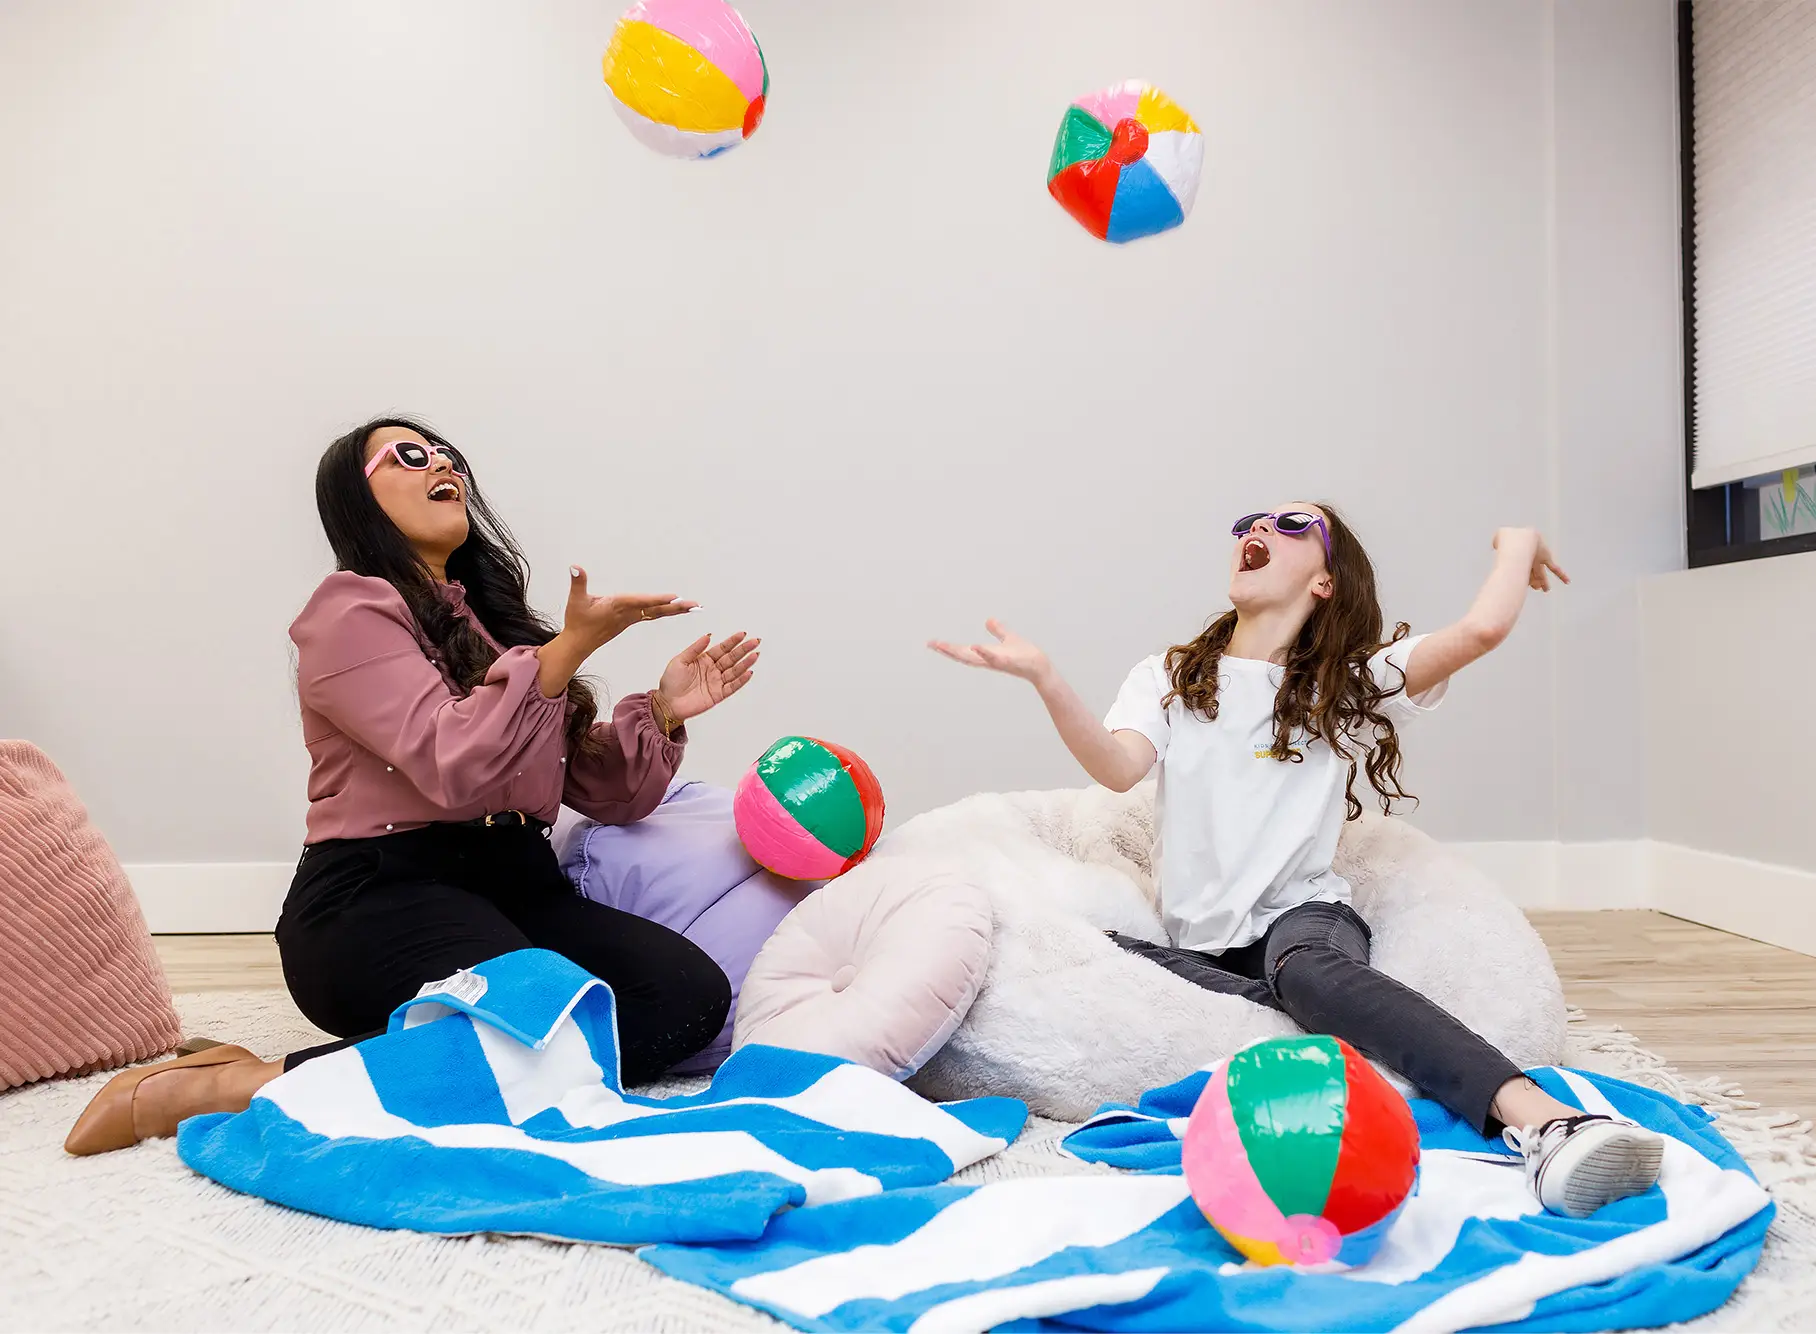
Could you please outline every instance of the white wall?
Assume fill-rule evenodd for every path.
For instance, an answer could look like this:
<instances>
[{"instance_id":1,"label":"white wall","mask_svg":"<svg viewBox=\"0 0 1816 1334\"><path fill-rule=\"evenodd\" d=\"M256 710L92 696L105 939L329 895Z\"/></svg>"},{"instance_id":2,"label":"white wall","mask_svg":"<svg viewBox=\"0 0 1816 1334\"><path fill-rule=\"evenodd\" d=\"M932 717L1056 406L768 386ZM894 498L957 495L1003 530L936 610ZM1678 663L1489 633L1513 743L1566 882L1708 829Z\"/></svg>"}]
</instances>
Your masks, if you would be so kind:
<instances>
[{"instance_id":1,"label":"white wall","mask_svg":"<svg viewBox=\"0 0 1816 1334\"><path fill-rule=\"evenodd\" d=\"M1678 171L1674 6L1645 0L1578 0L1555 9L1554 88L1552 473L1559 549L1575 584L1556 600L1555 708L1556 838L1566 844L1639 838L1645 831L1642 713L1636 679L1644 666L1638 629L1638 580L1684 565L1682 378Z\"/></svg>"},{"instance_id":2,"label":"white wall","mask_svg":"<svg viewBox=\"0 0 1816 1334\"><path fill-rule=\"evenodd\" d=\"M1230 517L1300 495L1344 502L1377 556L1390 613L1427 626L1466 607L1501 522L1561 523L1559 550L1579 576L1557 637L1545 605L1410 744L1426 828L1457 840L1622 836L1638 817L1634 711L1606 686L1634 673L1633 578L1675 564L1675 209L1669 0L1144 0L1109 13L1093 3L746 3L773 71L770 115L752 143L710 164L671 164L636 145L611 113L598 71L613 4L9 0L0 15L0 430L8 497L0 550L0 732L37 739L64 765L127 862L283 862L300 841L304 776L284 627L329 565L309 495L315 457L333 435L375 411L420 412L464 446L533 557L542 604L556 605L565 564L588 563L601 584L699 597L715 630L750 628L768 640L760 684L698 730L691 770L726 782L775 734L808 730L848 743L872 760L899 814L977 790L1076 781L1028 692L939 663L919 645L998 614L1045 643L1090 699L1107 701L1127 666L1220 610ZM1179 233L1121 250L1091 241L1041 189L1050 138L1069 97L1130 74L1154 78L1198 116L1209 142L1199 209ZM629 635L595 664L618 691L642 687L686 633L666 626ZM1598 720L1625 740L1588 761L1579 728Z\"/></svg>"},{"instance_id":3,"label":"white wall","mask_svg":"<svg viewBox=\"0 0 1816 1334\"><path fill-rule=\"evenodd\" d=\"M1816 659L1816 554L1800 554L1681 572L1645 581L1641 599L1642 648L1647 666L1643 696L1648 823L1654 841L1650 904L1679 916L1816 955L1816 814L1809 760L1816 754L1816 713L1812 713L1809 663Z\"/></svg>"},{"instance_id":4,"label":"white wall","mask_svg":"<svg viewBox=\"0 0 1816 1334\"><path fill-rule=\"evenodd\" d=\"M1816 661L1816 554L1806 553L1682 572L1646 581L1642 595L1646 687L1644 696L1649 824L1655 838L1705 851L1816 873L1816 785L1809 766L1816 753L1816 711L1811 708L1810 662Z\"/></svg>"}]
</instances>

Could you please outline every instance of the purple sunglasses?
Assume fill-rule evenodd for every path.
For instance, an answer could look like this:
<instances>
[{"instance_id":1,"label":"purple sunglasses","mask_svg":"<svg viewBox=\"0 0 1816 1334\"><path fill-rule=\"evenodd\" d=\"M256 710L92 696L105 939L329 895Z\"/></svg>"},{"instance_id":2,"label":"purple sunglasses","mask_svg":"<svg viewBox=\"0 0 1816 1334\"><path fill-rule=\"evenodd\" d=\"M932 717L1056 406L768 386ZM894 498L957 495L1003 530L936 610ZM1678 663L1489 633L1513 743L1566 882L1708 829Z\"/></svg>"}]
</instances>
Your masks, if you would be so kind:
<instances>
[{"instance_id":1,"label":"purple sunglasses","mask_svg":"<svg viewBox=\"0 0 1816 1334\"><path fill-rule=\"evenodd\" d=\"M1244 516L1235 523L1231 530L1233 536L1241 537L1247 535L1261 520L1271 520L1275 532L1287 537L1301 537L1315 527L1322 537L1327 563L1331 557L1331 543L1328 526L1323 518L1303 511L1287 511L1278 513L1258 512Z\"/></svg>"}]
</instances>

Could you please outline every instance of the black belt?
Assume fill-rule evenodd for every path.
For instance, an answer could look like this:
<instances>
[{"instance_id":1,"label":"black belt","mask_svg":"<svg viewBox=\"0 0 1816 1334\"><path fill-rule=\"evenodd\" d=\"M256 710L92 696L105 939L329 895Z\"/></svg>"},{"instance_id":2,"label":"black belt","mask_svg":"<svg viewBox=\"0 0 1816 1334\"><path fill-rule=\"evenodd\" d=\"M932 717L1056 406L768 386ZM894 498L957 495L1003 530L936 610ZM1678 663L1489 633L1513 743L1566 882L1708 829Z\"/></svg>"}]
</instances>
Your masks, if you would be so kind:
<instances>
[{"instance_id":1,"label":"black belt","mask_svg":"<svg viewBox=\"0 0 1816 1334\"><path fill-rule=\"evenodd\" d=\"M545 833L552 827L549 823L529 816L518 810L508 810L465 821L457 822L464 826L477 827L526 827Z\"/></svg>"}]
</instances>

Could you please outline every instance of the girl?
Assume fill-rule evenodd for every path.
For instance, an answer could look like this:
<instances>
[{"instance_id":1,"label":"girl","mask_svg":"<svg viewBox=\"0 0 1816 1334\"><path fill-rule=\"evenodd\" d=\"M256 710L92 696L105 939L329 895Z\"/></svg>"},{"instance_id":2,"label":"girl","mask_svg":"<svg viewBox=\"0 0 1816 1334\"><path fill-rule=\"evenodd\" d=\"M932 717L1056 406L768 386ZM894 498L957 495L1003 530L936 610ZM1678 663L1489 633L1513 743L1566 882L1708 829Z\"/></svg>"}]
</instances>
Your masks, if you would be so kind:
<instances>
[{"instance_id":1,"label":"girl","mask_svg":"<svg viewBox=\"0 0 1816 1334\"><path fill-rule=\"evenodd\" d=\"M1336 1035L1392 1068L1486 1135L1499 1132L1524 1156L1528 1178L1545 1208L1577 1217L1653 1186L1663 1153L1660 1137L1623 1121L1580 1113L1547 1095L1498 1051L1426 998L1369 967L1369 928L1349 905L1349 887L1331 868L1342 824L1362 814L1354 783L1363 771L1386 811L1401 797L1398 725L1438 705L1453 674L1501 644L1519 616L1527 586L1547 592L1551 575L1568 582L1538 532L1505 528L1495 536L1495 567L1463 620L1433 634L1411 638L1403 623L1384 644L1373 566L1351 529L1330 505L1296 504L1236 521L1228 611L1194 640L1136 665L1101 725L1036 646L989 621L996 644L930 646L958 662L1015 675L1035 685L1068 749L1096 782L1126 792L1159 765L1156 865L1168 948L1113 934L1115 943L1200 986L1279 1008L1307 1031Z\"/></svg>"},{"instance_id":2,"label":"girl","mask_svg":"<svg viewBox=\"0 0 1816 1334\"><path fill-rule=\"evenodd\" d=\"M558 633L527 606L528 564L478 491L464 456L440 436L407 419L379 419L333 442L317 469L316 504L338 564L292 626L305 742L312 759L306 844L276 931L286 982L299 1009L316 1025L351 1042L383 1030L390 1012L427 984L506 952L533 946L560 952L614 988L625 1082L642 1083L703 1048L720 1030L731 1004L728 979L704 951L670 929L579 897L561 873L546 834L562 803L603 823L630 824L656 809L681 760L687 723L747 685L758 660L758 641L738 633L714 646L703 636L668 664L654 692L628 696L602 721L593 691L575 675L590 655L636 622L688 614L697 605L671 596L591 596L584 571L573 568L564 624ZM94 1100L65 1141L71 1153L95 1153L174 1133L179 1120L201 1112L241 1110L264 1083L307 1058L348 1045L346 1040L267 1063L232 1045L118 1075Z\"/></svg>"}]
</instances>

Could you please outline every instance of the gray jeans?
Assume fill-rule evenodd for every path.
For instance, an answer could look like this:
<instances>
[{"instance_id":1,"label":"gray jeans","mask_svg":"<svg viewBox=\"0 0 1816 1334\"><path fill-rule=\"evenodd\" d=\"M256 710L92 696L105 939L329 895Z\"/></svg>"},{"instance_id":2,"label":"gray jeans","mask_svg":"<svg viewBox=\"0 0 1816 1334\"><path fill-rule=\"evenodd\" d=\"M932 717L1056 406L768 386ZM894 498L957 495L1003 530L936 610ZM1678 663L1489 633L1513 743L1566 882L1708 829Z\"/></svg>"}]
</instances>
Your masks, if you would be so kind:
<instances>
[{"instance_id":1,"label":"gray jeans","mask_svg":"<svg viewBox=\"0 0 1816 1334\"><path fill-rule=\"evenodd\" d=\"M1522 1073L1507 1057L1429 999L1369 966L1370 930L1348 905L1313 902L1297 906L1276 919L1258 941L1215 954L1154 944L1111 932L1114 943L1207 990L1236 995L1281 1011L1308 1032L1336 1036L1389 1067L1488 1137L1500 1131L1490 1111L1498 1089Z\"/></svg>"}]
</instances>

